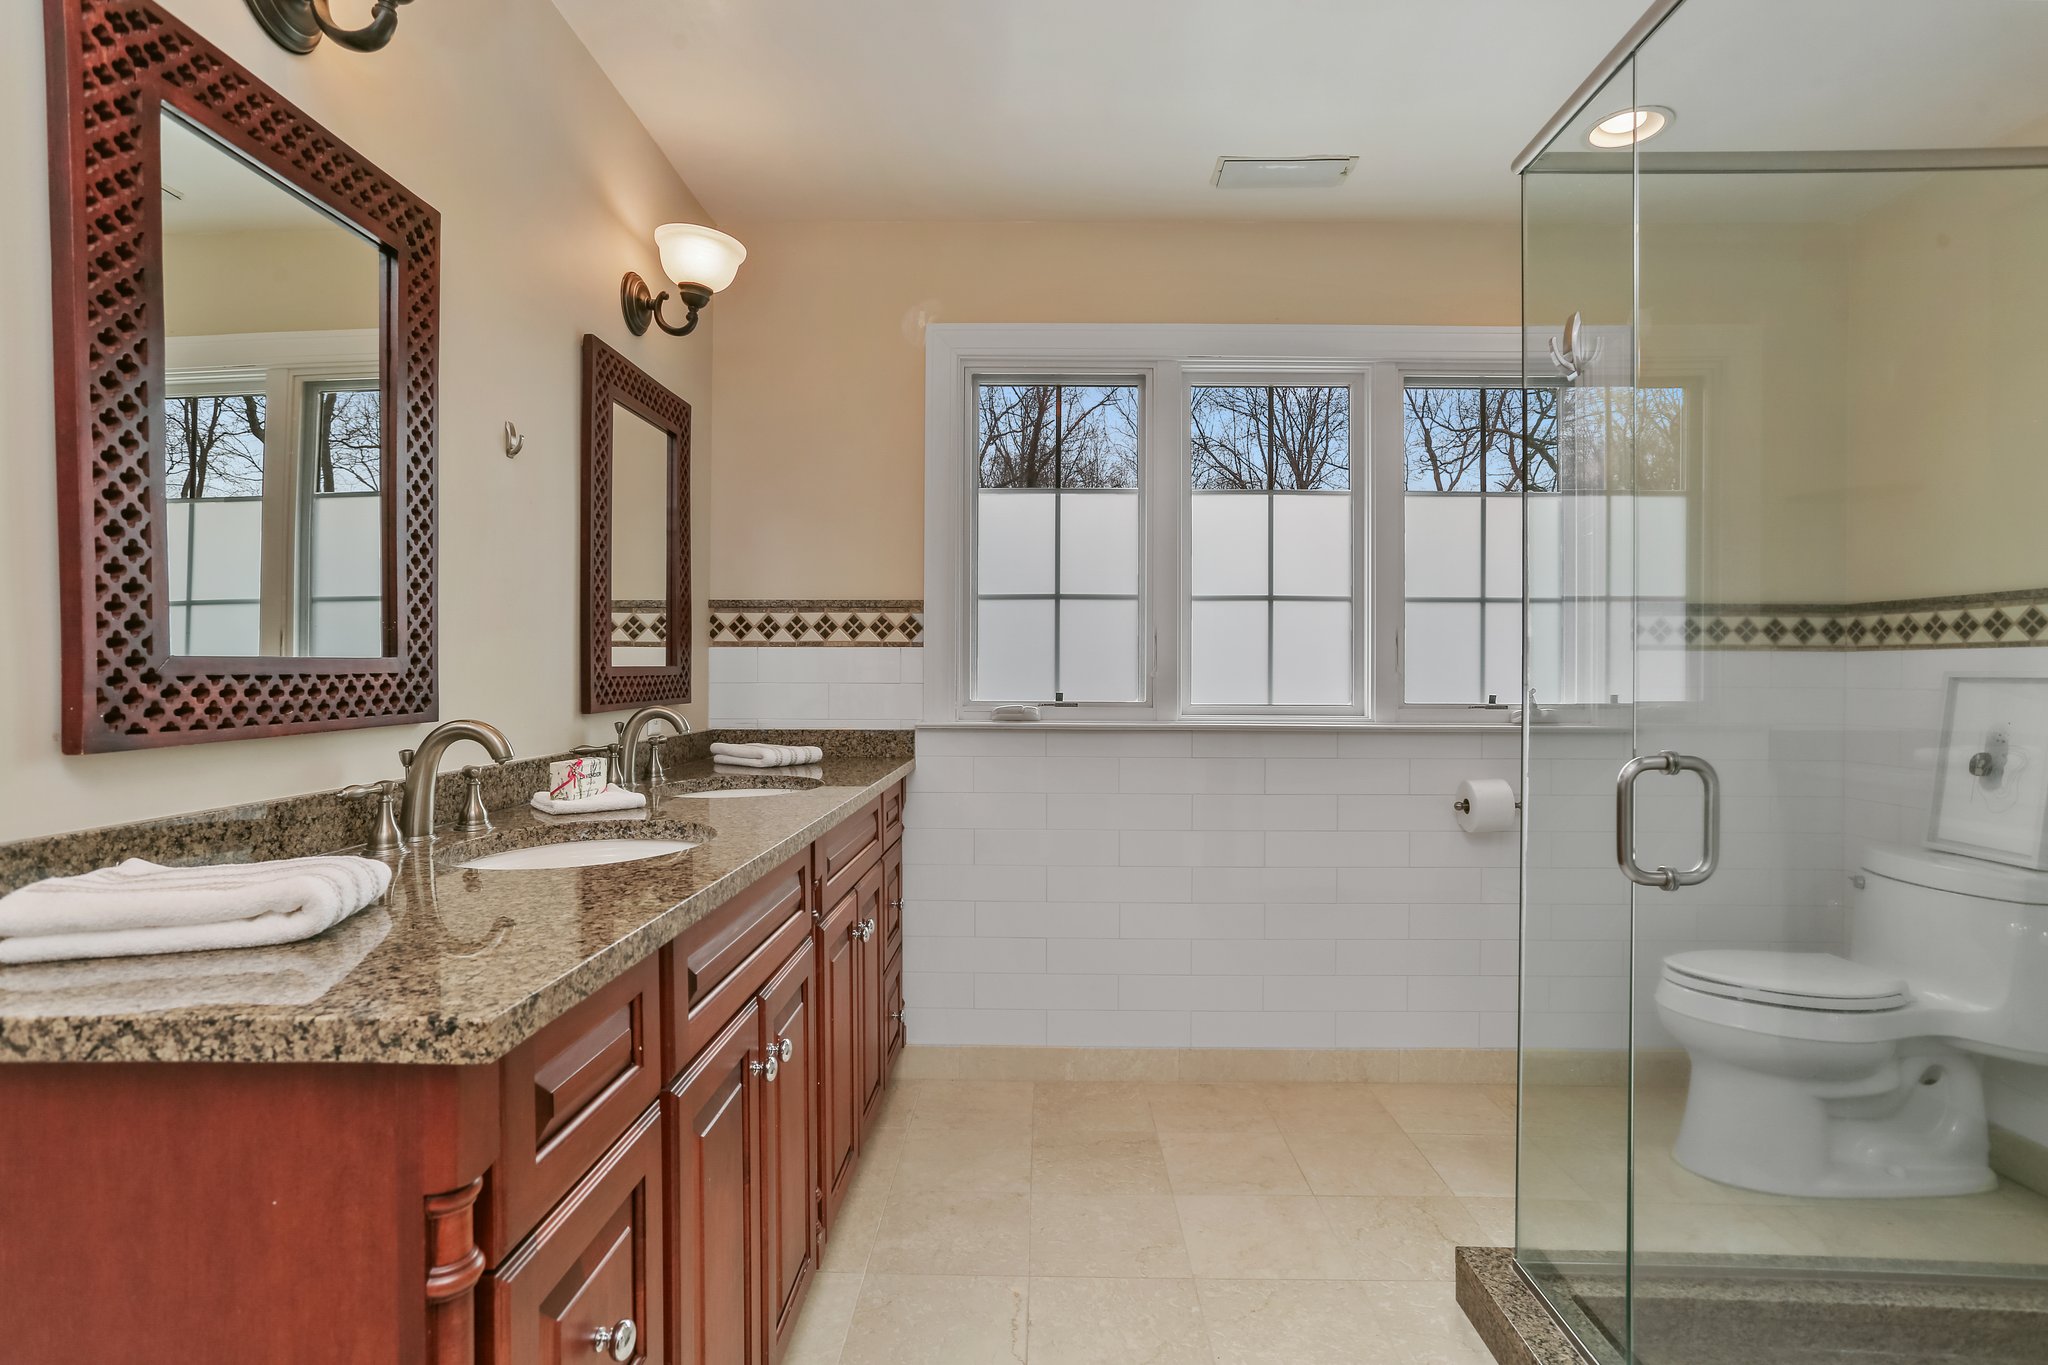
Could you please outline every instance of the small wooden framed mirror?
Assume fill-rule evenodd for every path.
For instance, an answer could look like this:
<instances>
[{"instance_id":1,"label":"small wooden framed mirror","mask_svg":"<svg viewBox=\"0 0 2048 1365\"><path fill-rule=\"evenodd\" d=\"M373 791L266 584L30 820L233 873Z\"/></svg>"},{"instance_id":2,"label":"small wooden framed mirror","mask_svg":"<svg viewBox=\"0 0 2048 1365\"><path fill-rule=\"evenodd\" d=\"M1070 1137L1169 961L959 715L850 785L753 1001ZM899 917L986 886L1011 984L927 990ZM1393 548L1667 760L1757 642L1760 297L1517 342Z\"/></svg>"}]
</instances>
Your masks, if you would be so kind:
<instances>
[{"instance_id":1,"label":"small wooden framed mirror","mask_svg":"<svg viewBox=\"0 0 2048 1365\"><path fill-rule=\"evenodd\" d=\"M584 533L582 564L583 711L592 713L691 700L689 512L690 405L594 335L583 341L582 510Z\"/></svg>"},{"instance_id":2,"label":"small wooden framed mirror","mask_svg":"<svg viewBox=\"0 0 2048 1365\"><path fill-rule=\"evenodd\" d=\"M47 0L57 432L63 635L63 749L74 754L436 719L436 475L439 217L433 209L152 0Z\"/></svg>"}]
</instances>

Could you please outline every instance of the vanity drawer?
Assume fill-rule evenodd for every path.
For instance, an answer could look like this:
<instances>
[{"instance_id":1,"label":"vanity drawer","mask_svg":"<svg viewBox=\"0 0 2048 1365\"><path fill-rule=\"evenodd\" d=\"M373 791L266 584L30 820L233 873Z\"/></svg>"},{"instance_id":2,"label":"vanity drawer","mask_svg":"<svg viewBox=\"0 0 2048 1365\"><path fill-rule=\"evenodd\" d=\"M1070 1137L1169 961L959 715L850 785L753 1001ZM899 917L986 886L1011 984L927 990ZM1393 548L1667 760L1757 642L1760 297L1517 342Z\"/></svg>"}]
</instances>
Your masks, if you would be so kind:
<instances>
[{"instance_id":1,"label":"vanity drawer","mask_svg":"<svg viewBox=\"0 0 2048 1365\"><path fill-rule=\"evenodd\" d=\"M612 1361L652 1363L666 1359L662 1110L652 1105L534 1232L490 1277L484 1292L486 1320L483 1342L484 1365L551 1365L555 1362ZM635 1343L625 1354L597 1345L601 1333L615 1340L630 1333Z\"/></svg>"},{"instance_id":2,"label":"vanity drawer","mask_svg":"<svg viewBox=\"0 0 2048 1365\"><path fill-rule=\"evenodd\" d=\"M747 887L678 937L670 954L673 977L669 997L680 1016L694 1012L779 929L789 916L808 908L809 858L801 853ZM668 1075L676 1074L698 1049L669 1057Z\"/></svg>"},{"instance_id":3,"label":"vanity drawer","mask_svg":"<svg viewBox=\"0 0 2048 1365\"><path fill-rule=\"evenodd\" d=\"M635 966L508 1054L502 1064L499 1157L493 1171L483 1250L491 1263L527 1234L658 1096L661 1086L658 1037L660 972L652 957Z\"/></svg>"},{"instance_id":4,"label":"vanity drawer","mask_svg":"<svg viewBox=\"0 0 2048 1365\"><path fill-rule=\"evenodd\" d=\"M813 846L815 874L820 884L820 907L834 905L854 886L879 854L882 844L882 798L877 798L821 836Z\"/></svg>"},{"instance_id":5,"label":"vanity drawer","mask_svg":"<svg viewBox=\"0 0 2048 1365\"><path fill-rule=\"evenodd\" d=\"M687 979L687 951L682 940L677 941L668 999L670 1016L668 1073L672 1076L686 1070L785 963L794 949L808 941L813 926L807 904L800 893L793 903L778 901L776 912L782 917L750 937L752 951L726 974L719 984L691 1006L679 994Z\"/></svg>"},{"instance_id":6,"label":"vanity drawer","mask_svg":"<svg viewBox=\"0 0 2048 1365\"><path fill-rule=\"evenodd\" d=\"M893 844L901 839L903 831L903 816L906 791L904 783L899 782L887 790L881 798L882 808L883 840L885 844Z\"/></svg>"}]
</instances>

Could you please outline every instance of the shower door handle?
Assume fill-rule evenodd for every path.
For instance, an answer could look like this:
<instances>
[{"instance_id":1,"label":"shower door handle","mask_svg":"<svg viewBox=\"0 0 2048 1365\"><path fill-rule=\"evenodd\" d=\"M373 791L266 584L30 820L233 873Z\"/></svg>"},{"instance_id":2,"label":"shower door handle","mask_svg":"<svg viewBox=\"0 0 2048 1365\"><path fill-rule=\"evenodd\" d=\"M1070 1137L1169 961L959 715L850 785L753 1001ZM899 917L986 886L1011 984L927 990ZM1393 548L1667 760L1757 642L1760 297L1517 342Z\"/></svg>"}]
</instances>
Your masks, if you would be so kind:
<instances>
[{"instance_id":1,"label":"shower door handle","mask_svg":"<svg viewBox=\"0 0 2048 1365\"><path fill-rule=\"evenodd\" d=\"M1634 883L1669 891L1705 882L1718 867L1720 838L1720 784L1717 771L1706 759L1665 750L1656 754L1634 757L1622 766L1617 778L1617 860L1624 874ZM1634 786L1641 775L1651 771L1672 775L1690 771L1698 775L1704 788L1703 847L1699 862L1683 871L1664 866L1646 870L1635 859Z\"/></svg>"}]
</instances>

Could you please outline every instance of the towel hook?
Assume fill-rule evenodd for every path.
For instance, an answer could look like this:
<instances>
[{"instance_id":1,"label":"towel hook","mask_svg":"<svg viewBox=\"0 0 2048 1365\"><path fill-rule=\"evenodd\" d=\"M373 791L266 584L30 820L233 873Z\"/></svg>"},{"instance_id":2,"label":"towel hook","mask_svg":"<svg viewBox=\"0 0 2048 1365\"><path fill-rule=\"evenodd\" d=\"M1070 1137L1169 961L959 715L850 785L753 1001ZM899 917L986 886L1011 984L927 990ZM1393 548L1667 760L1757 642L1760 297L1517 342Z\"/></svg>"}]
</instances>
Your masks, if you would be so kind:
<instances>
[{"instance_id":1,"label":"towel hook","mask_svg":"<svg viewBox=\"0 0 2048 1365\"><path fill-rule=\"evenodd\" d=\"M514 423L508 420L504 425L504 444L506 457L510 459L515 458L522 452L526 438L518 432Z\"/></svg>"}]
</instances>

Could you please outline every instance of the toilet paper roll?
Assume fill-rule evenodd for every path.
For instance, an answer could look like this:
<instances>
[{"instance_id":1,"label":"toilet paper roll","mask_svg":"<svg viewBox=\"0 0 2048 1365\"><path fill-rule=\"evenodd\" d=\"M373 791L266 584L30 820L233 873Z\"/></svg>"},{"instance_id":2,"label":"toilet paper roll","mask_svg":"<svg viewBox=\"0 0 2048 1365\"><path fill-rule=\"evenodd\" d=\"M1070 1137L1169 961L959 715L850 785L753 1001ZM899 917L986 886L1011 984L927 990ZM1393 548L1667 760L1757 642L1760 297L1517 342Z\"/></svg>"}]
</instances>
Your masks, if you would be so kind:
<instances>
[{"instance_id":1,"label":"toilet paper roll","mask_svg":"<svg viewBox=\"0 0 2048 1365\"><path fill-rule=\"evenodd\" d=\"M1457 820L1462 830L1474 834L1495 832L1513 829L1517 822L1517 801L1514 789L1507 781L1499 779L1473 779L1461 781L1457 790L1456 802Z\"/></svg>"}]
</instances>

